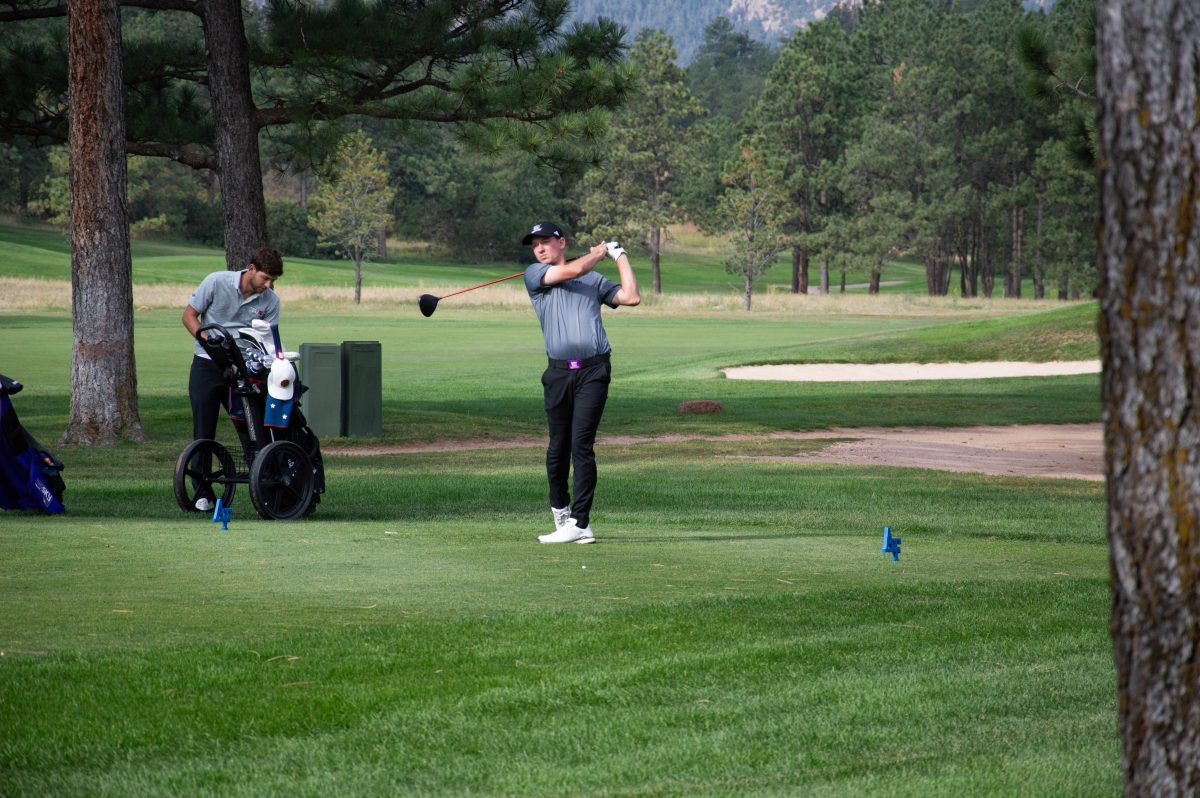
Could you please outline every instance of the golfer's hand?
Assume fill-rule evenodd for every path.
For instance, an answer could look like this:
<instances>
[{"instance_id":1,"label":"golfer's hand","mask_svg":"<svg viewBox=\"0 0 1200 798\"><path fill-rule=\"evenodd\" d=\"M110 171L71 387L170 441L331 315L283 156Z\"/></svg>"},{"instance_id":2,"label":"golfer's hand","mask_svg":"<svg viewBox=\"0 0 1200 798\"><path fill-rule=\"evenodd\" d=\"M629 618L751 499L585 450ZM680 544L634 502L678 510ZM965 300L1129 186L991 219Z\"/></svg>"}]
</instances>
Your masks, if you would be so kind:
<instances>
[{"instance_id":1,"label":"golfer's hand","mask_svg":"<svg viewBox=\"0 0 1200 798\"><path fill-rule=\"evenodd\" d=\"M589 255L598 256L598 260L603 260L607 253L607 245L602 242L590 248Z\"/></svg>"},{"instance_id":2,"label":"golfer's hand","mask_svg":"<svg viewBox=\"0 0 1200 798\"><path fill-rule=\"evenodd\" d=\"M612 260L617 261L621 255L625 254L625 251L618 242L612 241L605 244L607 254Z\"/></svg>"}]
</instances>

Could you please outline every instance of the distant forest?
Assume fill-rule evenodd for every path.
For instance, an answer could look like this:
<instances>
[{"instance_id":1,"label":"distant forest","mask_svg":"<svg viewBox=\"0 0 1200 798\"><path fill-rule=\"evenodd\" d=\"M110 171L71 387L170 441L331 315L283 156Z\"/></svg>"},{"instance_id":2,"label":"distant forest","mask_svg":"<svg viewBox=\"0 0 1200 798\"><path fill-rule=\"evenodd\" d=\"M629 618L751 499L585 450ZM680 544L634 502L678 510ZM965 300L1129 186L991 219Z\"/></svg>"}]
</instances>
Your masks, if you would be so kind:
<instances>
[{"instance_id":1,"label":"distant forest","mask_svg":"<svg viewBox=\"0 0 1200 798\"><path fill-rule=\"evenodd\" d=\"M644 28L661 29L672 38L678 51L680 64L687 66L704 40L704 32L707 25L720 16L727 16L738 30L742 30L757 40L774 44L794 32L794 28L772 34L763 30L762 25L755 21L749 21L732 10L730 0L679 0L669 3L651 3L644 0L577 0L573 3L576 18L582 21L591 21L603 15L623 24L633 34ZM771 0L771 3L786 9L786 16L805 21L815 18L817 11L827 9L835 4L835 0Z\"/></svg>"}]
</instances>

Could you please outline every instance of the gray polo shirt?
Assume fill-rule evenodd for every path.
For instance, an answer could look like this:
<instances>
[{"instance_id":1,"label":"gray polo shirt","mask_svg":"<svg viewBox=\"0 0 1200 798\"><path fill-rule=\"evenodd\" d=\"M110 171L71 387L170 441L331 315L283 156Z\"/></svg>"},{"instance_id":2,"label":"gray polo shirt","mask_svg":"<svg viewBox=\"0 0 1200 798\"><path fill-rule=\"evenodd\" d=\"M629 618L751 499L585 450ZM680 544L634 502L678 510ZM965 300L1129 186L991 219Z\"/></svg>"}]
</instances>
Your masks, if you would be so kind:
<instances>
[{"instance_id":1,"label":"gray polo shirt","mask_svg":"<svg viewBox=\"0 0 1200 798\"><path fill-rule=\"evenodd\" d=\"M621 287L593 270L577 278L553 285L543 285L542 280L551 265L535 262L527 268L524 275L525 285L543 332L547 356L556 359L583 359L609 352L610 347L600 316L600 303L616 308L615 296Z\"/></svg>"},{"instance_id":2,"label":"gray polo shirt","mask_svg":"<svg viewBox=\"0 0 1200 798\"><path fill-rule=\"evenodd\" d=\"M278 324L281 301L271 288L243 299L239 289L240 279L246 270L235 272L226 270L212 273L206 276L187 303L200 314L202 324L222 324L235 338L240 327L250 327L253 319L262 319L272 324ZM194 349L196 355L207 359L208 355L196 341Z\"/></svg>"}]
</instances>

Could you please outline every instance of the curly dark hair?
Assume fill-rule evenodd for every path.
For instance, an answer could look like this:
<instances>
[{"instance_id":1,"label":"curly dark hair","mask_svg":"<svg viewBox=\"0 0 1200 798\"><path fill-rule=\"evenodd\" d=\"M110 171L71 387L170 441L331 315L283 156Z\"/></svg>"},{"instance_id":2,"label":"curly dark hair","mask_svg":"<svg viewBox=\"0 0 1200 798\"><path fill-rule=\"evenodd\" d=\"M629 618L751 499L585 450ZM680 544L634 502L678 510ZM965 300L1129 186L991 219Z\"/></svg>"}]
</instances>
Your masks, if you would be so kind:
<instances>
[{"instance_id":1,"label":"curly dark hair","mask_svg":"<svg viewBox=\"0 0 1200 798\"><path fill-rule=\"evenodd\" d=\"M278 278L283 274L283 260L280 252L272 248L266 247L261 247L255 251L251 259L250 264L256 267L257 270Z\"/></svg>"}]
</instances>

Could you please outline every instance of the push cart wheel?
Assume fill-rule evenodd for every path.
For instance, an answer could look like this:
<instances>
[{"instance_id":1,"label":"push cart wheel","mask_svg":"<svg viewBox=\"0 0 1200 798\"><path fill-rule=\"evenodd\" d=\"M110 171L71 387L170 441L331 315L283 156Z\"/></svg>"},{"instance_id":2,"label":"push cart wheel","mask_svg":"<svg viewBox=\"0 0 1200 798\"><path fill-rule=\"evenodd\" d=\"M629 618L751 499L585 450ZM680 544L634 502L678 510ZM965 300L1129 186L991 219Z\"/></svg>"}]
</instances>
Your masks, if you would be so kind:
<instances>
[{"instance_id":1,"label":"push cart wheel","mask_svg":"<svg viewBox=\"0 0 1200 798\"><path fill-rule=\"evenodd\" d=\"M302 516L311 502L314 488L314 474L311 459L300 446L290 441L276 441L263 448L254 459L249 476L249 486L252 503L262 518L269 520L289 520Z\"/></svg>"},{"instance_id":2,"label":"push cart wheel","mask_svg":"<svg viewBox=\"0 0 1200 798\"><path fill-rule=\"evenodd\" d=\"M237 474L232 456L219 441L208 439L192 441L182 452L175 467L173 483L175 496L181 509L187 512L198 512L195 503L200 496L212 496L221 499L223 505L228 506L234 497Z\"/></svg>"}]
</instances>

